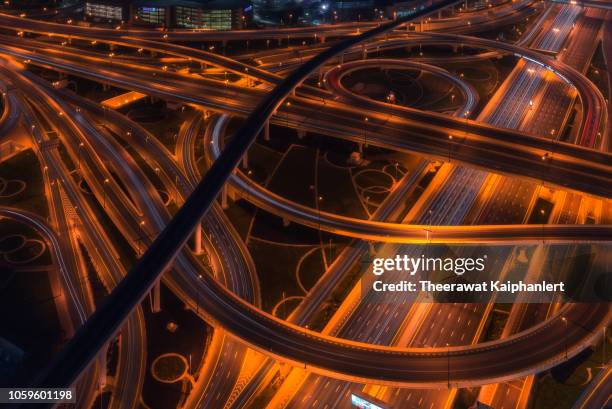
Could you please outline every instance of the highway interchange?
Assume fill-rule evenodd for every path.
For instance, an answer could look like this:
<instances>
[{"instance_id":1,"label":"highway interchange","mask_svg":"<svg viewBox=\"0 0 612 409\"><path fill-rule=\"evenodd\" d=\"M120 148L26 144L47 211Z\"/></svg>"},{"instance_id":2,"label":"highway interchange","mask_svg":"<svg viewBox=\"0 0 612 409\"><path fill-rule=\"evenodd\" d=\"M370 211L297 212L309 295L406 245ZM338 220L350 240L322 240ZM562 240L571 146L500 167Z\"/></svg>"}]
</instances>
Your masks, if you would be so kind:
<instances>
[{"instance_id":1,"label":"highway interchange","mask_svg":"<svg viewBox=\"0 0 612 409\"><path fill-rule=\"evenodd\" d=\"M515 380L549 369L596 342L612 317L608 304L567 304L557 308L541 322L519 326L503 339L476 344L477 334L461 327L473 317L487 317L489 305L469 306L390 303L384 310L374 309L368 294L355 305L350 294L322 333L309 330L306 325L350 265L368 250L367 241L382 242L379 253L419 252L418 243L541 243L610 242L610 219L602 216L597 224L581 224L574 216L582 199L609 203L612 174L606 104L601 93L583 73L587 63L570 60L573 49L563 49L567 36L580 45L574 26L591 8L539 5L553 11L537 20L537 24L553 24L558 30L533 36L531 43L517 45L458 34L446 34L450 28L463 33L456 18L431 25L442 32L404 33L401 19L382 25L363 23L332 27L329 34L346 40L326 44L326 27L219 33L112 30L53 23L0 14L4 30L107 43L185 58L235 74L238 82L186 75L153 63L144 65L95 51L85 51L20 36L3 35L0 48L5 100L1 135L9 135L18 113L44 170L53 227L74 233L57 239L47 223L16 209L3 209L2 215L32 224L49 240L69 286L71 274L80 275L76 239L85 243L111 293L109 300L96 309L86 294L69 297L76 325L86 324L33 385L60 386L73 384L80 375L84 399L94 400L95 373L103 363L98 352L121 330L120 364L111 404L117 408L137 405L145 370L145 333L139 301L157 286L159 279L215 329L201 373L185 405L191 407L220 407L248 401L279 361L293 366L272 402L291 407L343 407L355 383L386 385L376 392L380 397L431 402L431 407L443 407L459 388ZM350 142L425 155L418 172L401 180L370 220L329 213L284 198L252 180L237 167L256 136L267 133L268 121L307 132L318 132ZM286 322L262 311L257 271L247 247L214 198L231 187L256 206L298 224L351 238L356 245L342 252ZM176 152L170 152L156 137L130 119L68 90L59 90L26 69L29 64L199 107L178 133ZM377 101L353 93L342 86L342 78L354 71L386 64L388 68L417 67L457 83L465 101L451 116ZM478 102L477 92L460 78L427 62L366 59L371 53L414 45L462 43L481 50L483 55L500 53L518 56L518 64L477 118L468 118ZM219 54L176 45L172 41L240 41L258 36L262 39L312 38L320 54L286 54L282 47L276 54L296 70L270 70ZM545 109L540 100L566 86L585 111L575 143L558 141L542 135L537 127L556 128L563 119L550 113L544 125L534 120L533 108ZM68 170L54 142L42 129L49 125L58 131L60 142L103 208L140 259L130 272L119 262L112 242ZM529 203L541 182L563 192L551 224L524 224ZM429 189L406 217L399 219L392 212L433 161L445 161ZM182 208L172 216L147 175L113 134L134 149L159 173L164 187ZM437 332L433 320L426 337L409 323L409 318L427 323L438 314L457 319L455 328ZM238 392L234 384L253 350L260 352L261 369ZM209 168L201 182L194 149L205 119L204 143ZM500 5L500 19L524 17L534 4L524 0L519 10ZM224 142L229 115L247 118L229 142ZM524 209L501 223L495 219L503 206ZM481 192L490 181L498 192L496 198L481 203ZM199 248L210 255L213 275L204 274ZM498 268L503 274L503 265L516 255L502 252ZM454 2L442 0L422 16ZM195 252L185 244L191 239L197 242ZM217 371L234 382L220 382ZM523 196L515 198L503 195L523 191ZM567 321L582 323L568 330ZM214 361L211 356L233 357ZM367 125L367 142L361 135ZM463 59L485 58L478 54Z\"/></svg>"}]
</instances>

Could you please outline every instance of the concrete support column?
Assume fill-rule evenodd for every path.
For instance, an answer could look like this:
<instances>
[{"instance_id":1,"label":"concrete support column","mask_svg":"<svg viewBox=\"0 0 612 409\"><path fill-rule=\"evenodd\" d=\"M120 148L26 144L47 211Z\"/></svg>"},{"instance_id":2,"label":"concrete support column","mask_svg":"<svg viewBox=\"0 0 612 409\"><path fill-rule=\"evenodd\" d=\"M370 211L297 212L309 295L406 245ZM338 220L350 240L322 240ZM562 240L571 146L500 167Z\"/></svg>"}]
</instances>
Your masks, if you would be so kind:
<instances>
[{"instance_id":1,"label":"concrete support column","mask_svg":"<svg viewBox=\"0 0 612 409\"><path fill-rule=\"evenodd\" d=\"M98 358L100 363L99 368L98 381L100 385L100 389L104 389L106 386L108 381L107 372L107 362L108 344L106 342L99 353Z\"/></svg>"},{"instance_id":2,"label":"concrete support column","mask_svg":"<svg viewBox=\"0 0 612 409\"><path fill-rule=\"evenodd\" d=\"M157 313L161 311L161 307L160 298L161 297L160 290L160 280L158 279L152 291L150 296L151 298L151 309L153 313Z\"/></svg>"},{"instance_id":3,"label":"concrete support column","mask_svg":"<svg viewBox=\"0 0 612 409\"><path fill-rule=\"evenodd\" d=\"M325 36L321 36L319 37L321 42L321 43L325 43L326 41L326 40Z\"/></svg>"},{"instance_id":4,"label":"concrete support column","mask_svg":"<svg viewBox=\"0 0 612 409\"><path fill-rule=\"evenodd\" d=\"M195 230L194 235L194 250L195 254L199 255L202 254L202 229L201 225L198 225Z\"/></svg>"},{"instance_id":5,"label":"concrete support column","mask_svg":"<svg viewBox=\"0 0 612 409\"><path fill-rule=\"evenodd\" d=\"M222 209L227 209L228 207L228 189L227 182L223 187L222 191L222 195L221 200Z\"/></svg>"},{"instance_id":6,"label":"concrete support column","mask_svg":"<svg viewBox=\"0 0 612 409\"><path fill-rule=\"evenodd\" d=\"M363 153L363 143L360 142L356 145L358 145L358 149L359 153Z\"/></svg>"},{"instance_id":7,"label":"concrete support column","mask_svg":"<svg viewBox=\"0 0 612 409\"><path fill-rule=\"evenodd\" d=\"M270 127L269 120L267 120L264 125L264 139L265 141L269 141L270 139Z\"/></svg>"}]
</instances>

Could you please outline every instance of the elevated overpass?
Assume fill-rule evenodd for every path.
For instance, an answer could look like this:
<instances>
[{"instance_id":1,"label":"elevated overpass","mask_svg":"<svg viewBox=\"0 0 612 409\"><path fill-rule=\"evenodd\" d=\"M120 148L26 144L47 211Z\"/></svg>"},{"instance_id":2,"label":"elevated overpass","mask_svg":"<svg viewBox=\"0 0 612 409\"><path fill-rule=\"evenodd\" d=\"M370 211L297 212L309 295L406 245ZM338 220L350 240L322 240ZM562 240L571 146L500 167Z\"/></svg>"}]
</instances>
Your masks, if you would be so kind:
<instances>
[{"instance_id":1,"label":"elevated overpass","mask_svg":"<svg viewBox=\"0 0 612 409\"><path fill-rule=\"evenodd\" d=\"M448 380L457 385L472 385L505 379L548 368L560 361L566 353L573 355L593 342L594 332L584 331L583 327L596 328L610 321L609 305L569 304L553 319L507 340L470 347L413 349L387 348L328 337L281 321L238 298L208 274L202 278L203 297L201 306L207 313L211 322L225 328L234 336L260 351L281 360L342 379L398 385L445 385ZM147 294L172 262L214 200L250 145L273 113L294 88L329 59L347 48L392 29L408 20L400 19L333 46L302 65L272 90L250 115L189 198L128 275L107 298L91 318L31 386L69 386L96 356L101 346L116 333L126 318ZM417 18L457 2L446 0L411 17ZM566 327L568 322L579 322L581 326ZM447 369L451 360L453 370Z\"/></svg>"}]
</instances>

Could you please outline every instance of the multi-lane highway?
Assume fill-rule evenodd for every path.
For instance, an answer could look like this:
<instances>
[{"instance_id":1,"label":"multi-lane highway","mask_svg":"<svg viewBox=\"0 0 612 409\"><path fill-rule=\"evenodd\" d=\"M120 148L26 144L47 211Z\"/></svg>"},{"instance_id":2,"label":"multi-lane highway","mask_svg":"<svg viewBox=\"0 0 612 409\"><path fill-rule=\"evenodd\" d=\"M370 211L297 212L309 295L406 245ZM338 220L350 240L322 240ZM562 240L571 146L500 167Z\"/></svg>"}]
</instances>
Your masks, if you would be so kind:
<instances>
[{"instance_id":1,"label":"multi-lane highway","mask_svg":"<svg viewBox=\"0 0 612 409\"><path fill-rule=\"evenodd\" d=\"M110 292L126 273L125 268L118 259L117 252L113 247L91 208L87 203L79 186L61 160L57 146L49 142L49 137L44 131L44 127L28 104L23 101L21 110L27 127L33 134L41 160L45 175L52 192L47 196L52 206L54 218L63 227L62 231L67 231L78 235L86 246L89 254L93 258L100 269L101 279ZM116 392L110 402L111 406L117 408L133 408L136 404L141 391L145 368L146 345L145 340L144 317L139 307L127 322L120 338L120 354L114 387ZM65 125L60 123L64 118L54 116L49 99L42 104L38 103L34 104L42 109L38 114L44 118L56 118L51 124L56 130ZM6 72L6 76L11 76L15 82L20 82L20 90L28 90L31 97L39 91L31 84L26 84L24 79L20 80L11 73ZM98 382L87 382L88 388L95 388ZM74 228L81 225L84 230ZM78 248L73 240L72 246ZM105 367L101 371L106 372Z\"/></svg>"},{"instance_id":2,"label":"multi-lane highway","mask_svg":"<svg viewBox=\"0 0 612 409\"><path fill-rule=\"evenodd\" d=\"M113 338L130 312L163 275L164 283L216 330L186 407L219 407L233 396L249 347L273 359L333 378L345 394L344 381L415 387L468 386L513 379L552 367L594 343L601 327L610 321L609 305L566 304L546 320L507 338L483 344L443 347L441 330L435 338L418 338L410 348L381 346L387 344L407 345L393 337L405 323L392 312L369 311L365 301L344 325L319 334L303 327L351 264L367 249L363 242L342 255L286 323L260 310L258 277L247 248L213 199L227 182L261 208L303 225L359 239L399 243L465 243L610 242L610 226L594 224L520 225L520 221L504 216L505 206L478 208L480 187L488 180L502 180L496 188L506 204L524 215L537 182L552 183L555 189L575 188L568 195L593 194L596 202L612 197L612 162L601 134L608 122L606 104L600 91L577 69L547 55L559 53L581 10L570 5L542 15L541 21L551 24L552 32L530 32L531 48L447 32L474 32L532 15L533 1L503 2L492 11L467 13L456 17L419 21L420 30L437 29L446 34L392 31L411 19L418 19L455 1L441 1L408 17L385 24L366 22L317 27L224 32L117 30L50 23L0 14L5 29L68 38L77 42L76 47L1 35L0 53L20 60L3 60L7 76L24 93L23 100L58 131L60 142L118 231L141 258L131 273L113 258L113 246L55 150L39 149L56 182L55 198L57 219L69 208L76 208L84 242L106 270L109 289L118 286L35 385L69 385L95 358L97 350ZM256 136L271 121L305 131L314 131L356 143L424 154L438 160L451 161L448 183L437 182L405 223L394 223L387 215L410 190L420 173L401 179L377 216L367 220L351 218L297 204L262 187L234 169ZM204 119L198 109L180 130L175 156L137 123L68 91L58 91L26 69L30 64L214 111L248 118L222 151L225 117L207 123L206 155L210 165L201 182L194 149ZM355 70L380 65L396 69L417 67L451 81L462 91L465 104L451 116L372 100L345 89L341 79ZM468 118L479 100L475 89L452 72L418 62L367 57L419 44L443 45L459 43L487 51L474 58L513 53L519 64L477 121ZM283 40L298 37L347 38L343 41L306 46L282 69L272 69L274 64L249 65L257 58L236 59L170 43L174 41L242 41L255 38ZM589 148L532 135L542 132L526 125L525 107L535 101L538 110L542 88L550 100L556 89L545 82L549 74L583 104L576 140ZM136 404L143 376L143 331L138 312L128 320L121 341L121 367L111 407ZM84 39L157 52L202 64L199 74L187 74L147 57L125 58L84 49ZM116 137L135 148L163 182L164 188L183 207L172 217L152 182ZM430 314L454 315L453 308L441 306L426 312L421 306L410 310L411 320L426 322ZM213 275L201 274L205 266L184 244L192 237L196 254L202 246L211 257ZM470 335L460 327L469 313L477 317L483 311L459 312L454 334ZM1 125L10 128L14 102L9 102ZM219 80L219 69L241 78L237 81ZM458 226L472 212L477 225ZM567 321L579 322L590 331L567 327ZM125 354L141 354L131 366ZM483 170L491 170L507 175L496 179ZM260 376L267 374L273 363L269 358ZM388 244L385 251L397 251L397 245Z\"/></svg>"},{"instance_id":3,"label":"multi-lane highway","mask_svg":"<svg viewBox=\"0 0 612 409\"><path fill-rule=\"evenodd\" d=\"M608 195L609 158L607 154L561 142L553 143L547 138L529 136L519 132L488 126L480 122L462 121L441 114L410 111L410 119L371 112L368 127L369 143L394 149L415 151L440 158L446 158L451 150L453 159L477 166L493 168L501 172L528 177L537 180L543 180L563 186L604 196ZM177 74L165 73L173 77L156 86L152 86L150 73L145 72L142 78L135 77L133 70L120 75L120 64L115 62L101 72L97 73L84 65L73 70L71 62L57 61L57 57L43 57L41 53L24 52L14 48L3 46L4 51L43 65L62 69L79 75L125 87L130 86L146 93L185 102L194 102L216 110L221 109L242 115L249 111L266 92L258 89L232 86L219 86L219 82L212 80L202 80L203 88L196 87L193 81ZM356 107L340 106L329 100L313 100L296 97L292 102L290 119L286 121L305 130L326 133L359 143L366 109L356 112ZM590 140L605 120L603 97L582 75L573 69L547 57L541 57L541 63L557 65L558 73L578 87L587 114L583 132ZM536 53L502 44L500 48L520 53L528 58L538 58ZM473 39L451 36L456 41L469 42L474 41L476 45L493 46L491 40ZM161 81L164 70L154 76L157 81ZM275 119L279 122L284 122L288 115L284 119L280 113ZM327 108L323 115L320 110L321 103ZM338 122L338 116L342 116L343 122ZM461 137L451 139L449 134ZM437 35L440 42L445 39ZM114 73L109 76L110 68Z\"/></svg>"},{"instance_id":4,"label":"multi-lane highway","mask_svg":"<svg viewBox=\"0 0 612 409\"><path fill-rule=\"evenodd\" d=\"M395 344L417 346L463 345L478 339L482 326L492 304L468 305L442 304L429 307L418 304L411 306L387 296L384 303L377 303L368 297L376 299L377 295L372 291L360 301L358 306L345 310L349 316L338 320L342 326L337 330L345 332L345 337L362 340L372 343ZM450 174L445 184L420 214L421 218L427 220L430 211L434 220L432 224L456 224L462 221L474 205L480 188L487 181L485 172L459 168ZM534 75L508 77L506 86L500 88L501 92L511 93L511 97L492 98L490 109L485 108L480 118L502 126L515 127L520 123L520 118L541 81ZM324 407L331 402L333 407L348 406L350 390L359 386L312 376L305 379L299 391L293 384L289 393L294 396L287 407ZM527 206L519 206L520 202L529 199L533 193L533 185L525 186L525 181L507 180L494 188L494 194L490 195L492 204L503 202L507 208L517 211L519 217L501 214L501 220L519 224L526 216ZM382 388L374 392L393 406L443 407L453 395L438 391L387 391ZM501 213L490 205L479 204L481 209L476 219L483 224L491 223L493 214L498 218ZM413 250L390 248L390 254L404 254ZM415 324L411 324L411 314L424 316ZM518 66L516 71L527 71L530 67ZM500 277L504 272L504 266L499 265ZM502 261L507 257L498 256ZM351 97L345 90L344 95ZM498 106L497 100L503 101ZM527 193L521 194L524 189Z\"/></svg>"}]
</instances>

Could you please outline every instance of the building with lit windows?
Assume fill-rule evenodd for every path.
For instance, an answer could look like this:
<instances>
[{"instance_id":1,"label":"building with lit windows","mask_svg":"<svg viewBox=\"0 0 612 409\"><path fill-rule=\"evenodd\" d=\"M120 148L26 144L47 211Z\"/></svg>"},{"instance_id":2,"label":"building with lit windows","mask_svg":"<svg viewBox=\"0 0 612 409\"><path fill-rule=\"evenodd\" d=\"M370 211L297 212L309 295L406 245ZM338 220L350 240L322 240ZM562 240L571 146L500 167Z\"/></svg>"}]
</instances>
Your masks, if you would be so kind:
<instances>
[{"instance_id":1,"label":"building with lit windows","mask_svg":"<svg viewBox=\"0 0 612 409\"><path fill-rule=\"evenodd\" d=\"M185 28L200 29L223 30L228 30L242 28L250 21L250 17L252 6L249 2L238 0L214 0L209 2L195 3L182 2L173 8L173 21L175 26Z\"/></svg>"},{"instance_id":2,"label":"building with lit windows","mask_svg":"<svg viewBox=\"0 0 612 409\"><path fill-rule=\"evenodd\" d=\"M126 20L128 17L128 12L129 8L124 2L116 1L109 1L89 0L84 3L84 12L85 18L94 21L102 21L113 22Z\"/></svg>"},{"instance_id":3,"label":"building with lit windows","mask_svg":"<svg viewBox=\"0 0 612 409\"><path fill-rule=\"evenodd\" d=\"M139 26L173 27L206 30L227 30L243 28L250 20L252 6L249 0L138 0L134 1L122 0L87 0L84 7L85 16L88 20L103 22L128 22L132 25Z\"/></svg>"},{"instance_id":4,"label":"building with lit windows","mask_svg":"<svg viewBox=\"0 0 612 409\"><path fill-rule=\"evenodd\" d=\"M168 19L170 16L170 11L168 7L154 6L150 4L139 5L137 4L132 6L132 16L134 21L147 25L166 26L170 26Z\"/></svg>"}]
</instances>

